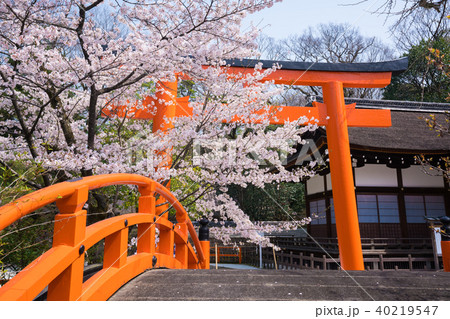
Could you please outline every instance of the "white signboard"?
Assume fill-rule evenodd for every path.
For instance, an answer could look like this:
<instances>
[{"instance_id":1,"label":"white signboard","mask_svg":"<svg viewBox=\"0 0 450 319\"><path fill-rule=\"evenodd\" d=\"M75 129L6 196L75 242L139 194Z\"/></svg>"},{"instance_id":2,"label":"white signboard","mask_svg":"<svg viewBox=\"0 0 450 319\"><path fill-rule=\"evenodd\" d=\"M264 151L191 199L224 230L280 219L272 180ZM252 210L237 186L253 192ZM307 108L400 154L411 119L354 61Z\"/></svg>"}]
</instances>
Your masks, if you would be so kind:
<instances>
[{"instance_id":1,"label":"white signboard","mask_svg":"<svg viewBox=\"0 0 450 319\"><path fill-rule=\"evenodd\" d=\"M434 228L434 232L436 248L436 252L438 256L442 256L441 242L441 238L440 227L432 227Z\"/></svg>"}]
</instances>

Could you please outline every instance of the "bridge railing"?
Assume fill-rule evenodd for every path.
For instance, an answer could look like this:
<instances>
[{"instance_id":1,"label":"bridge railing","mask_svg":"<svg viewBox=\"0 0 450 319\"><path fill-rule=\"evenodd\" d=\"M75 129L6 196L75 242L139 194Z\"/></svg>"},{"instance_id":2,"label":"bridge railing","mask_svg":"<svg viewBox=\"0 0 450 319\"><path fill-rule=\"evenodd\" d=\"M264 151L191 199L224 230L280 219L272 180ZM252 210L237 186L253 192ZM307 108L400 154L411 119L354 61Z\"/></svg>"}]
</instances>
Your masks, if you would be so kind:
<instances>
[{"instance_id":1,"label":"bridge railing","mask_svg":"<svg viewBox=\"0 0 450 319\"><path fill-rule=\"evenodd\" d=\"M32 300L48 286L47 300L106 300L125 283L147 269L154 267L201 269L209 268L209 241L200 242L187 213L171 192L160 184L146 177L132 174L112 174L81 178L57 184L24 196L17 200L0 208L0 230L32 212L51 203L56 202L59 212L55 217L52 248L31 263L0 289L0 300ZM87 227L86 222L87 211L82 209L88 199L88 191L106 186L123 184L137 185L140 193L138 213L126 214L103 220ZM103 269L83 283L83 276L85 251L104 239ZM156 212L155 194L159 194L175 209L177 224L173 223ZM137 253L128 257L128 228L137 224ZM159 228L159 243L155 244L155 229ZM188 241L189 234L196 250Z\"/></svg>"}]
</instances>

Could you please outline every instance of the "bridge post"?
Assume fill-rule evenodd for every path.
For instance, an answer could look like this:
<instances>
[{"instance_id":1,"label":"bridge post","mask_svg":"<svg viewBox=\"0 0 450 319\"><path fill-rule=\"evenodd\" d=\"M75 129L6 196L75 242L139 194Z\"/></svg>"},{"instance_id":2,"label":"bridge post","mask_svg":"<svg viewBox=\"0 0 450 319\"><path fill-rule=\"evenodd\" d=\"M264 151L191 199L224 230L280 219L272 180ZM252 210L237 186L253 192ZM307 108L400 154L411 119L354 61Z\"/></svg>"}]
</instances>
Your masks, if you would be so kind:
<instances>
[{"instance_id":1,"label":"bridge post","mask_svg":"<svg viewBox=\"0 0 450 319\"><path fill-rule=\"evenodd\" d=\"M128 235L128 228L126 224L124 224L123 228L116 232L110 235L105 238L104 254L103 263L103 270L111 267L116 268L120 268L125 265L127 261Z\"/></svg>"},{"instance_id":2,"label":"bridge post","mask_svg":"<svg viewBox=\"0 0 450 319\"><path fill-rule=\"evenodd\" d=\"M168 256L173 257L174 253L175 236L172 228L169 228L165 226L159 225L159 240L157 248L157 253Z\"/></svg>"},{"instance_id":3,"label":"bridge post","mask_svg":"<svg viewBox=\"0 0 450 319\"><path fill-rule=\"evenodd\" d=\"M187 243L188 241L188 228L185 222L179 222L179 223L175 225L183 234L183 238L177 237L175 239L175 257L179 262L183 264L183 267L188 268L188 259L189 255Z\"/></svg>"},{"instance_id":4,"label":"bridge post","mask_svg":"<svg viewBox=\"0 0 450 319\"><path fill-rule=\"evenodd\" d=\"M137 245L137 253L146 253L155 254L155 224L152 223L138 224ZM141 195L139 199L138 209L138 213L154 215L152 216L155 217L155 205L156 203L154 195L155 188L155 184L153 182L150 189L145 192L140 189Z\"/></svg>"},{"instance_id":5,"label":"bridge post","mask_svg":"<svg viewBox=\"0 0 450 319\"><path fill-rule=\"evenodd\" d=\"M60 213L55 216L55 220L53 240L53 247L64 245L75 247L85 238L86 222L87 211L81 209L88 199L88 186L82 186L74 191L72 195L66 198L55 201ZM75 300L81 295L83 278L84 262L84 246L79 246L79 257L67 268L54 279L48 286L47 300L51 301L70 300Z\"/></svg>"},{"instance_id":6,"label":"bridge post","mask_svg":"<svg viewBox=\"0 0 450 319\"><path fill-rule=\"evenodd\" d=\"M441 228L441 244L442 254L443 268L445 272L450 272L450 217L446 216L439 218L443 225Z\"/></svg>"},{"instance_id":7,"label":"bridge post","mask_svg":"<svg viewBox=\"0 0 450 319\"><path fill-rule=\"evenodd\" d=\"M199 232L199 239L205 258L205 259L201 264L201 268L204 269L210 269L210 247L209 232L209 228L208 226L209 222L206 218L202 218L199 222L201 226L200 225Z\"/></svg>"}]
</instances>

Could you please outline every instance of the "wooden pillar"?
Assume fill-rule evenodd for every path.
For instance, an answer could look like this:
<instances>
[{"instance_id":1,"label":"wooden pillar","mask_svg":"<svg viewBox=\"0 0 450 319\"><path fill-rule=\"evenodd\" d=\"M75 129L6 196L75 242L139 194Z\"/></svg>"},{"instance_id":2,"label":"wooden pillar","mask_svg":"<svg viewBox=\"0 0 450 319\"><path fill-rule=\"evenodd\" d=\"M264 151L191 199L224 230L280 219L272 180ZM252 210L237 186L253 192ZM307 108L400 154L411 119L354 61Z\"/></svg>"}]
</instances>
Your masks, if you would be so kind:
<instances>
[{"instance_id":1,"label":"wooden pillar","mask_svg":"<svg viewBox=\"0 0 450 319\"><path fill-rule=\"evenodd\" d=\"M324 180L324 196L326 211L326 223L327 237L330 238L332 237L331 215L331 204L330 199L327 193L328 190L327 187L326 175L323 176Z\"/></svg>"},{"instance_id":2,"label":"wooden pillar","mask_svg":"<svg viewBox=\"0 0 450 319\"><path fill-rule=\"evenodd\" d=\"M175 117L177 90L177 81L172 82L158 82L155 95L157 101L162 101L161 103L157 102L157 106L156 113L153 119L153 132L157 132L159 130L163 131L163 132L173 128L173 123L172 125L171 119ZM165 120L168 119L168 121Z\"/></svg>"},{"instance_id":3,"label":"wooden pillar","mask_svg":"<svg viewBox=\"0 0 450 319\"><path fill-rule=\"evenodd\" d=\"M310 199L308 195L308 192L307 181L304 182L305 188L305 195L304 193L305 199L306 217L311 217L310 206ZM310 234L311 234L311 225L309 222L306 226L307 233Z\"/></svg>"},{"instance_id":4,"label":"wooden pillar","mask_svg":"<svg viewBox=\"0 0 450 319\"><path fill-rule=\"evenodd\" d=\"M138 224L137 245L137 253L148 253L155 254L155 227L156 227L154 223L144 223ZM152 195L144 195L139 198L139 204L138 209L140 214L149 214L153 216L155 220L155 198L152 193Z\"/></svg>"},{"instance_id":5,"label":"wooden pillar","mask_svg":"<svg viewBox=\"0 0 450 319\"><path fill-rule=\"evenodd\" d=\"M346 270L364 270L361 242L358 219L354 186L347 124L346 111L343 90L343 86L341 82L334 81L323 84L323 96L329 118L327 128L327 137L329 152L331 177L332 181L332 190L334 202L336 223L341 264L341 267Z\"/></svg>"},{"instance_id":6,"label":"wooden pillar","mask_svg":"<svg viewBox=\"0 0 450 319\"><path fill-rule=\"evenodd\" d=\"M87 212L82 208L88 198L88 186L82 186L74 191L70 197L58 200L56 204L60 212L55 218L53 241L53 248L61 245L65 245L73 247L79 247L79 257L70 265L49 284L48 289L47 300L51 301L66 300L70 301L75 300L81 295L83 278L84 262L84 257L85 247L79 243L85 238L86 228L86 220Z\"/></svg>"},{"instance_id":7,"label":"wooden pillar","mask_svg":"<svg viewBox=\"0 0 450 319\"><path fill-rule=\"evenodd\" d=\"M209 228L209 222L206 218L202 218L199 222L200 223L199 234L199 238L200 244L202 248L203 254L205 258L203 262L201 262L201 268L204 269L210 269L210 249ZM241 263L240 247L239 250L239 263Z\"/></svg>"},{"instance_id":8,"label":"wooden pillar","mask_svg":"<svg viewBox=\"0 0 450 319\"><path fill-rule=\"evenodd\" d=\"M398 200L399 216L402 238L409 238L407 223L406 208L404 191L402 173L402 169L400 168L396 168L398 187Z\"/></svg>"},{"instance_id":9,"label":"wooden pillar","mask_svg":"<svg viewBox=\"0 0 450 319\"><path fill-rule=\"evenodd\" d=\"M184 236L180 237L176 235L174 240L175 246L175 258L182 264L184 269L188 269L188 258L189 250L187 245L188 241L188 229L186 223L179 223L175 225Z\"/></svg>"},{"instance_id":10,"label":"wooden pillar","mask_svg":"<svg viewBox=\"0 0 450 319\"><path fill-rule=\"evenodd\" d=\"M174 255L174 233L171 228L169 228L165 226L160 225L159 230L159 232L158 253L168 255L169 257L173 257Z\"/></svg>"},{"instance_id":11,"label":"wooden pillar","mask_svg":"<svg viewBox=\"0 0 450 319\"><path fill-rule=\"evenodd\" d=\"M105 240L103 267L105 269L112 267L113 268L121 268L126 264L127 260L128 236L128 227L124 226L121 230L106 237Z\"/></svg>"},{"instance_id":12,"label":"wooden pillar","mask_svg":"<svg viewBox=\"0 0 450 319\"><path fill-rule=\"evenodd\" d=\"M443 176L444 182L444 196L446 216L449 216L450 218L450 190L449 181L445 178L447 177Z\"/></svg>"}]
</instances>

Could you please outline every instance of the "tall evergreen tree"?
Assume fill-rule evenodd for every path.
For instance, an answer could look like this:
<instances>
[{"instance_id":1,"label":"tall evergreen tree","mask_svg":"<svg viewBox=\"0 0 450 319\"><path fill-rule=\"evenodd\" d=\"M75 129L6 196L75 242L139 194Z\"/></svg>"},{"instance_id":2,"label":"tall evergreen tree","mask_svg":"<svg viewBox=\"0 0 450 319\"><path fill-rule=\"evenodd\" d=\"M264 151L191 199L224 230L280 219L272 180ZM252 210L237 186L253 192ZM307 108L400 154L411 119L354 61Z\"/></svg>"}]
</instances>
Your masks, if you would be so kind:
<instances>
[{"instance_id":1,"label":"tall evergreen tree","mask_svg":"<svg viewBox=\"0 0 450 319\"><path fill-rule=\"evenodd\" d=\"M384 90L383 98L389 100L404 100L430 102L445 102L450 92L450 79L441 71L437 65L429 63L429 60L432 55L429 48L438 49L444 56L444 63L448 64L450 61L450 37L440 37L434 41L430 41L422 40L419 45L414 46L408 51L409 61L409 66L407 71L397 76L393 77L390 85Z\"/></svg>"}]
</instances>

